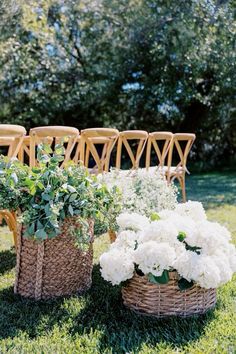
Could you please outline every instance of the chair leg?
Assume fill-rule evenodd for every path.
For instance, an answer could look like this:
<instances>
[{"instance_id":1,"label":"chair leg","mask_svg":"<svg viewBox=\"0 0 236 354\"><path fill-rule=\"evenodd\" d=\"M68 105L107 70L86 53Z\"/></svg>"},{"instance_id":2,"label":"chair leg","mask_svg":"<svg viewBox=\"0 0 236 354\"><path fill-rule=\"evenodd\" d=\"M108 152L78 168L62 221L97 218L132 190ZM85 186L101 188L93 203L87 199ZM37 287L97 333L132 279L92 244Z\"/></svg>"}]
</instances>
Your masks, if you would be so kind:
<instances>
[{"instance_id":1,"label":"chair leg","mask_svg":"<svg viewBox=\"0 0 236 354\"><path fill-rule=\"evenodd\" d=\"M186 192L185 179L185 175L182 175L180 179L181 183L180 183L182 191L182 200L185 204L186 200Z\"/></svg>"},{"instance_id":2,"label":"chair leg","mask_svg":"<svg viewBox=\"0 0 236 354\"><path fill-rule=\"evenodd\" d=\"M115 242L116 238L116 232L112 230L108 230L109 237L110 239L110 243L111 243Z\"/></svg>"},{"instance_id":3,"label":"chair leg","mask_svg":"<svg viewBox=\"0 0 236 354\"><path fill-rule=\"evenodd\" d=\"M3 215L1 215L1 218L4 218L8 226L10 231L13 232L13 236L14 244L15 248L17 248L17 221L14 213L8 212L10 211L5 211Z\"/></svg>"}]
</instances>

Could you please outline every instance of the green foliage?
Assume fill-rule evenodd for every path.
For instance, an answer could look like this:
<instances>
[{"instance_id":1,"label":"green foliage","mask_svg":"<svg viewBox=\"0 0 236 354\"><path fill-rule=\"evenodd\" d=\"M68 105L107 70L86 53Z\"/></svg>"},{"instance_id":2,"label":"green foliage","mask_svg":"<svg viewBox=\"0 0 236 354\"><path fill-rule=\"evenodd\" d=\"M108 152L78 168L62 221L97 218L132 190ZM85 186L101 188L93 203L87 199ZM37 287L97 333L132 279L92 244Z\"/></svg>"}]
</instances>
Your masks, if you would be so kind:
<instances>
[{"instance_id":1,"label":"green foliage","mask_svg":"<svg viewBox=\"0 0 236 354\"><path fill-rule=\"evenodd\" d=\"M192 157L211 164L217 163L222 155L228 153L231 157L236 152L236 130L235 89L236 85L235 42L236 27L235 14L235 1L202 1L126 0L100 1L50 0L34 1L9 0L10 7L4 6L7 2L3 0L2 5L2 19L7 23L0 47L0 122L21 123L28 128L37 125L52 124L56 119L58 123L72 125L81 128L98 125L115 126L120 129L133 129L187 131L195 131L198 137Z\"/></svg>"},{"instance_id":2,"label":"green foliage","mask_svg":"<svg viewBox=\"0 0 236 354\"><path fill-rule=\"evenodd\" d=\"M64 169L60 168L60 164L64 159L64 148L60 145L56 145L54 151L48 146L43 144L38 147L38 154L37 158L40 164L36 167L30 168L17 162L8 162L4 158L0 172L0 181L3 187L0 191L0 208L18 209L22 212L21 217L22 222L25 226L24 236L41 240L56 237L60 232L60 228L61 224L66 218L73 217L77 218L82 227L79 231L73 226L70 231L79 246L83 244L88 244L90 239L88 231L89 231L88 219L98 220L105 223L109 216L111 207L114 214L119 211L119 204L114 205L113 199L117 201L113 191L109 192L105 185L98 182L95 176L91 176L84 167L75 165L71 161ZM4 200L8 192L13 194L8 199Z\"/></svg>"},{"instance_id":3,"label":"green foliage","mask_svg":"<svg viewBox=\"0 0 236 354\"><path fill-rule=\"evenodd\" d=\"M164 270L162 274L160 276L156 276L151 273L148 274L148 278L149 282L153 283L154 284L167 284L169 281L169 272L166 270Z\"/></svg>"}]
</instances>

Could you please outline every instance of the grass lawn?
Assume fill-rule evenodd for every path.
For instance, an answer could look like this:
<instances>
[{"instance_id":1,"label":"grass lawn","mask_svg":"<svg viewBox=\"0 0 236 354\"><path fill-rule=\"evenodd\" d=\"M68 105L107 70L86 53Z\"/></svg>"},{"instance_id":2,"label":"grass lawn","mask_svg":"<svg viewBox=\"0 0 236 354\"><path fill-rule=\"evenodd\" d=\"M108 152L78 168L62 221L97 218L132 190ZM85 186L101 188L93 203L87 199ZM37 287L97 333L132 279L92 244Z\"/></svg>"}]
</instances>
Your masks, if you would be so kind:
<instances>
[{"instance_id":1,"label":"grass lawn","mask_svg":"<svg viewBox=\"0 0 236 354\"><path fill-rule=\"evenodd\" d=\"M95 242L95 260L92 289L83 296L53 301L36 303L32 301L24 300L13 294L15 254L11 247L12 243L11 234L3 227L0 231L0 353L72 353L164 353L168 354L175 353L213 353L236 353L236 276L232 282L218 289L218 299L216 308L205 315L186 319L176 319L158 320L146 318L133 314L122 305L120 287L113 287L101 279L97 263L99 255L108 245L108 238L104 236ZM236 243L236 174L211 174L209 175L197 175L189 177L187 181L187 194L189 199L203 201L210 219L218 221L226 225L231 230Z\"/></svg>"}]
</instances>

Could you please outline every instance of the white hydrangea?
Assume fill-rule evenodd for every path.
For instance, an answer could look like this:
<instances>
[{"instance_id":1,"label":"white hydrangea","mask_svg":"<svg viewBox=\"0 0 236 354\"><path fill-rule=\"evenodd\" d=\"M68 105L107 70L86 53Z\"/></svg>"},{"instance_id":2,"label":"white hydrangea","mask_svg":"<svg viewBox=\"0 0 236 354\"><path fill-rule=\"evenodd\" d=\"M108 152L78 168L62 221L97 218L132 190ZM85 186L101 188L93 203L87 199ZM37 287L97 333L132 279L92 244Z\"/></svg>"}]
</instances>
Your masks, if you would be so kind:
<instances>
[{"instance_id":1,"label":"white hydrangea","mask_svg":"<svg viewBox=\"0 0 236 354\"><path fill-rule=\"evenodd\" d=\"M233 273L233 272L230 266L230 263L226 255L220 250L219 250L215 252L215 253L212 257L213 260L217 266L220 272L220 284L224 284L231 280Z\"/></svg>"},{"instance_id":2,"label":"white hydrangea","mask_svg":"<svg viewBox=\"0 0 236 354\"><path fill-rule=\"evenodd\" d=\"M142 230L149 226L150 222L148 218L145 216L135 213L123 213L119 215L116 220L118 225L121 230L125 230L128 229L136 231Z\"/></svg>"},{"instance_id":3,"label":"white hydrangea","mask_svg":"<svg viewBox=\"0 0 236 354\"><path fill-rule=\"evenodd\" d=\"M189 201L185 203L180 203L176 205L175 210L178 214L184 216L188 216L193 220L197 222L198 221L206 220L206 214L204 209L202 203L195 201Z\"/></svg>"},{"instance_id":4,"label":"white hydrangea","mask_svg":"<svg viewBox=\"0 0 236 354\"><path fill-rule=\"evenodd\" d=\"M184 216L186 217L180 215L175 212L171 211L170 214L169 218L165 217L165 221L167 225L174 225L174 226L177 230L177 236L179 232L184 232L186 236L185 240L190 246L194 246L196 245L196 241L198 236L196 223L188 216ZM166 215L167 217L167 212Z\"/></svg>"},{"instance_id":5,"label":"white hydrangea","mask_svg":"<svg viewBox=\"0 0 236 354\"><path fill-rule=\"evenodd\" d=\"M200 287L208 289L213 288L217 288L220 284L221 282L220 271L215 261L212 257L203 255L201 255L197 257L197 261L192 273L191 277Z\"/></svg>"},{"instance_id":6,"label":"white hydrangea","mask_svg":"<svg viewBox=\"0 0 236 354\"><path fill-rule=\"evenodd\" d=\"M167 242L171 245L174 243L179 242L177 238L178 234L178 229L171 223L167 223L166 221L162 220L157 220L159 221L154 221L150 223L149 227L140 235L140 243L149 242L147 241Z\"/></svg>"},{"instance_id":7,"label":"white hydrangea","mask_svg":"<svg viewBox=\"0 0 236 354\"><path fill-rule=\"evenodd\" d=\"M164 270L169 270L173 266L176 256L174 248L167 243L158 243L154 241L149 241L138 246L137 250L134 251L134 259L136 264L138 264L140 270L145 274L151 273L157 276L161 276Z\"/></svg>"},{"instance_id":8,"label":"white hydrangea","mask_svg":"<svg viewBox=\"0 0 236 354\"><path fill-rule=\"evenodd\" d=\"M187 250L184 248L177 256L176 261L175 261L173 266L176 270L180 276L184 278L190 282L192 279L192 275L193 271L196 266L197 261L198 257L197 253Z\"/></svg>"},{"instance_id":9,"label":"white hydrangea","mask_svg":"<svg viewBox=\"0 0 236 354\"><path fill-rule=\"evenodd\" d=\"M200 247L202 248L202 252L209 255L214 254L215 250L219 249L217 248L223 248L221 249L227 248L229 244L230 234L227 230L227 229L218 224L219 223L212 222L205 220L206 221L199 222L197 225L198 233L196 241L196 246Z\"/></svg>"},{"instance_id":10,"label":"white hydrangea","mask_svg":"<svg viewBox=\"0 0 236 354\"><path fill-rule=\"evenodd\" d=\"M111 249L119 249L130 250L134 250L138 242L139 238L139 233L133 231L127 230L126 230L119 233L114 243L111 244Z\"/></svg>"},{"instance_id":11,"label":"white hydrangea","mask_svg":"<svg viewBox=\"0 0 236 354\"><path fill-rule=\"evenodd\" d=\"M100 260L101 272L102 276L105 280L110 281L113 285L117 285L126 280L132 278L134 270L134 264L132 254L121 249L117 249L113 248L106 252L101 255Z\"/></svg>"},{"instance_id":12,"label":"white hydrangea","mask_svg":"<svg viewBox=\"0 0 236 354\"><path fill-rule=\"evenodd\" d=\"M189 281L193 281L201 287L206 288L215 288L229 281L236 270L236 249L234 245L230 243L231 235L227 229L217 223L206 220L198 203L191 202L190 206L177 208L178 210L164 210L159 212L160 220L150 222L148 218L137 213L124 213L119 216L117 220L121 230L118 235L117 239L111 246L109 251L102 255L100 261L102 269L102 276L113 284L117 284L132 277L136 264L144 274L152 273L152 275L161 276L164 270L176 270L180 276ZM185 233L185 237L181 242L178 238L179 231ZM196 215L192 217L196 208Z\"/></svg>"}]
</instances>

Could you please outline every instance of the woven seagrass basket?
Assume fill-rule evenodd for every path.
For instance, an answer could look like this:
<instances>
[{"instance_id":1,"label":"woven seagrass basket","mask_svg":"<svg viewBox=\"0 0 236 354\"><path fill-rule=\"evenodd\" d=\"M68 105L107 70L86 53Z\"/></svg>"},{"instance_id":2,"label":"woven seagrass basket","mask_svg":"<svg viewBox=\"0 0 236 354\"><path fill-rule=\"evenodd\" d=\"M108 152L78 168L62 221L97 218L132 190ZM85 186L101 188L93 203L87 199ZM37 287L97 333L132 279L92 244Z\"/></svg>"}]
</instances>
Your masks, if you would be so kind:
<instances>
[{"instance_id":1,"label":"woven seagrass basket","mask_svg":"<svg viewBox=\"0 0 236 354\"><path fill-rule=\"evenodd\" d=\"M89 250L85 252L75 246L75 241L69 230L71 226L80 228L80 225L75 216L65 220L61 227L61 233L55 238L46 240L42 242L38 242L34 240L30 240L23 237L23 230L24 226L19 226L17 252L16 278L15 281L14 292L24 297L31 298L36 300L53 298L61 296L66 296L75 294L79 294L87 290L91 286L92 278L91 280L93 253L92 245L93 239L93 221L89 220L91 240Z\"/></svg>"},{"instance_id":2,"label":"woven seagrass basket","mask_svg":"<svg viewBox=\"0 0 236 354\"><path fill-rule=\"evenodd\" d=\"M168 283L160 285L150 283L147 278L147 276L142 276L135 274L133 278L129 280L126 286L122 288L122 296L125 306L140 314L152 316L157 318L161 318L171 316L176 316L187 317L196 314L203 314L208 310L214 307L216 303L216 289L204 289L196 285L191 288L181 292L178 287L178 276L177 272L169 272L170 279Z\"/></svg>"}]
</instances>

